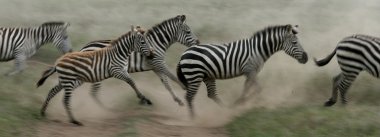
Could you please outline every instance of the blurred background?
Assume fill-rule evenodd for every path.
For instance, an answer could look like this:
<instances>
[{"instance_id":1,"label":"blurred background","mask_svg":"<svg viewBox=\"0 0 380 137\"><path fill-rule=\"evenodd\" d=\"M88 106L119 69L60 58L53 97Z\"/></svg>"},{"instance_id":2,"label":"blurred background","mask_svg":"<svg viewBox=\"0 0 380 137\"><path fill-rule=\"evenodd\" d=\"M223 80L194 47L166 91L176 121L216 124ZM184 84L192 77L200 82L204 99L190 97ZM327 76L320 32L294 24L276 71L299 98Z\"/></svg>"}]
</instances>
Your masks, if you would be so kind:
<instances>
[{"instance_id":1,"label":"blurred background","mask_svg":"<svg viewBox=\"0 0 380 137\"><path fill-rule=\"evenodd\" d=\"M28 68L22 73L10 77L0 76L0 136L149 136L206 136L224 137L281 136L380 136L380 130L380 90L379 80L364 72L356 80L347 94L349 104L343 107L340 103L330 109L321 106L331 96L332 78L340 72L335 58L325 67L319 68L314 65L311 57L322 58L328 55L342 38L355 34L365 34L380 37L380 4L375 0L358 1L354 0L337 0L333 1L321 0L240 0L236 1L222 0L127 0L123 1L109 0L32 0L0 0L0 27L30 27L37 26L47 21L66 21L71 23L68 32L75 50L79 49L92 40L114 39L130 30L130 25L140 25L147 29L169 18L183 14L187 17L186 22L200 39L201 43L224 43L249 37L256 31L270 25L298 24L300 28L299 38L310 59L304 66L283 52L278 52L268 60L259 75L259 82L263 90L259 95L251 98L246 104L236 107L220 107L208 98L204 86L200 88L195 100L196 120L189 120L186 107L179 107L172 99L154 72L131 73L141 91L155 103L152 107L140 106L130 85L114 79L105 80L99 97L110 110L99 107L89 96L89 84L83 85L74 92L72 106L74 115L86 125L80 128L70 124L63 107L61 94L53 98L47 112L47 118L40 118L39 110L48 92L57 82L56 74L50 77L44 85L37 89L35 85L42 72L61 55L52 45L44 45L28 62ZM233 79L216 81L219 94L225 104L230 105L241 93L245 79L240 77ZM166 59L173 74L180 56L186 47L176 42L168 51ZM0 75L5 73L13 68L13 62L0 62ZM170 81L176 93L183 98L185 92L174 83Z\"/></svg>"}]
</instances>

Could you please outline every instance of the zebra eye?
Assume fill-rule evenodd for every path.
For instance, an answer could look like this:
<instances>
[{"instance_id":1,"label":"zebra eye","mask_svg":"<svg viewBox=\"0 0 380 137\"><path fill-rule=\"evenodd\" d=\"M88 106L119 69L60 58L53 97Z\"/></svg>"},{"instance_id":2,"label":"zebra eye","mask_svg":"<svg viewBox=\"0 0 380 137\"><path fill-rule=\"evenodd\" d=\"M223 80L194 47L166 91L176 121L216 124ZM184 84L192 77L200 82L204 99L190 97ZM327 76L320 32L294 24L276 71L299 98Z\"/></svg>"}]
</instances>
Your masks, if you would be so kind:
<instances>
[{"instance_id":1,"label":"zebra eye","mask_svg":"<svg viewBox=\"0 0 380 137\"><path fill-rule=\"evenodd\" d=\"M297 41L292 41L292 44L297 44Z\"/></svg>"}]
</instances>

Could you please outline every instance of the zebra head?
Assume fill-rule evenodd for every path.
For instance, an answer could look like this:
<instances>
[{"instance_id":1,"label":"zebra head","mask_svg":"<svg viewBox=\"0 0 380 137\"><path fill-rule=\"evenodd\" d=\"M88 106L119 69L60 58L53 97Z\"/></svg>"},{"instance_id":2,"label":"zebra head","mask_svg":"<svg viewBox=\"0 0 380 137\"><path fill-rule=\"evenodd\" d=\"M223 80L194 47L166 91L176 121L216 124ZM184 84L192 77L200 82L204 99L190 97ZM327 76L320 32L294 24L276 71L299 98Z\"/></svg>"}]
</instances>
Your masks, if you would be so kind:
<instances>
[{"instance_id":1,"label":"zebra head","mask_svg":"<svg viewBox=\"0 0 380 137\"><path fill-rule=\"evenodd\" d=\"M200 43L197 37L191 30L189 26L185 23L186 17L185 15L179 15L176 17L180 22L179 27L177 33L177 41L182 44L189 47L193 45L196 45Z\"/></svg>"},{"instance_id":2,"label":"zebra head","mask_svg":"<svg viewBox=\"0 0 380 137\"><path fill-rule=\"evenodd\" d=\"M154 53L153 50L150 45L149 42L148 43L145 34L144 36L145 31L143 28L142 30L140 26L137 26L135 29L133 25L131 28L132 34L133 35L135 36L134 41L134 48L133 50L141 53L149 58L153 58Z\"/></svg>"},{"instance_id":3,"label":"zebra head","mask_svg":"<svg viewBox=\"0 0 380 137\"><path fill-rule=\"evenodd\" d=\"M298 33L298 25L293 26L291 25L287 25L287 30L283 44L283 49L285 52L287 54L298 60L298 62L304 64L308 61L308 57L307 54L302 47L300 43L296 34Z\"/></svg>"},{"instance_id":4,"label":"zebra head","mask_svg":"<svg viewBox=\"0 0 380 137\"><path fill-rule=\"evenodd\" d=\"M47 22L43 24L42 23L42 27L48 27L52 28L49 30L52 31L50 34L51 39L50 39L54 46L58 48L62 53L72 52L71 43L66 30L67 30L67 27L71 25L70 24L66 22Z\"/></svg>"}]
</instances>

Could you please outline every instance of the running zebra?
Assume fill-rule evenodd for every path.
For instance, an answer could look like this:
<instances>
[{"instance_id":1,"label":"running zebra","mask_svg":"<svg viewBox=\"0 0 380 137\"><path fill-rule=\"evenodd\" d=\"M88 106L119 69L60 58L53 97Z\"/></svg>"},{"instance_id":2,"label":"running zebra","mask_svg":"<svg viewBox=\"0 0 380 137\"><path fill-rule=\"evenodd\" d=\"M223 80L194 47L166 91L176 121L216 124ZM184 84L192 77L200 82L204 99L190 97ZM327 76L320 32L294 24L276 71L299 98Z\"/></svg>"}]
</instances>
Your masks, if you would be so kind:
<instances>
[{"instance_id":1,"label":"running zebra","mask_svg":"<svg viewBox=\"0 0 380 137\"><path fill-rule=\"evenodd\" d=\"M166 20L161 23L156 25L147 31L146 34L147 41L151 44L155 52L155 55L153 59L148 59L140 53L136 52L132 52L129 59L128 72L131 73L137 72L148 71L152 70L161 80L165 87L169 92L174 100L180 105L183 105L182 101L178 98L172 90L168 82L167 77L180 84L184 88L181 82L179 82L175 75L170 72L167 65L165 61L165 55L167 50L170 46L176 42L178 42L188 47L199 43L198 39L191 30L189 26L185 23L186 17L185 15L179 15L177 16ZM81 52L97 50L108 46L111 40L100 40L88 43L85 47L80 50ZM101 104L97 96L100 86L100 82L92 84L92 95L97 103ZM143 31L141 28L136 28L139 29Z\"/></svg>"},{"instance_id":2,"label":"running zebra","mask_svg":"<svg viewBox=\"0 0 380 137\"><path fill-rule=\"evenodd\" d=\"M185 96L191 117L194 117L194 114L192 102L195 95L202 81L206 84L208 97L212 99L217 103L221 105L222 103L217 94L215 79L227 79L237 77L243 75L247 78L245 82L243 93L235 103L236 104L240 103L244 100L249 88L253 85L257 85L256 78L257 74L269 57L278 51L282 50L290 56L298 60L299 63L305 64L308 60L307 54L306 53L301 46L296 35L297 33L297 25L293 27L292 25L285 25L281 26L271 26L257 32L250 38L236 41L230 43L217 45L218 44L209 44L193 46L186 50L183 54L177 68L177 75L179 79L187 88L186 96ZM256 89L255 92L259 92Z\"/></svg>"},{"instance_id":3,"label":"running zebra","mask_svg":"<svg viewBox=\"0 0 380 137\"><path fill-rule=\"evenodd\" d=\"M139 103L151 105L151 101L144 96L138 89L125 68L128 64L127 59L129 55L132 51L142 52L144 56L152 57L153 53L148 44L144 36L139 31L131 31L111 42L109 47L100 50L89 52L76 52L64 55L56 61L55 66L50 68L43 73L42 78L37 82L37 87L41 86L48 77L58 71L58 79L59 83L51 89L41 110L41 115L45 117L45 112L50 99L63 89L65 90L64 99L64 105L70 119L71 123L78 125L83 125L73 117L70 107L70 98L73 90L85 82L96 83L108 78L113 77L127 82L134 90L141 102Z\"/></svg>"},{"instance_id":4,"label":"running zebra","mask_svg":"<svg viewBox=\"0 0 380 137\"><path fill-rule=\"evenodd\" d=\"M380 38L375 37L366 35L352 35L341 40L331 54L330 54L325 58L318 61L315 58L314 60L317 66L323 66L329 63L336 53L338 63L340 67L342 72L333 78L333 86L332 95L330 99L326 103L325 101L325 106L332 106L337 102L338 90L340 91L341 100L342 104L346 104L347 102L345 95L349 88L361 71L366 71L375 77L379 78L380 68Z\"/></svg>"},{"instance_id":5,"label":"running zebra","mask_svg":"<svg viewBox=\"0 0 380 137\"><path fill-rule=\"evenodd\" d=\"M55 46L63 53L71 52L71 44L67 34L66 30L70 23L62 22L45 22L41 26L29 28L21 28L23 27L15 28L6 28L0 27L0 62L9 61L15 59L15 67L5 75L13 75L18 73L22 71L26 66L26 62L25 64L26 59L30 57L35 54L38 49L43 45L48 44L46 43L51 43Z\"/></svg>"}]
</instances>

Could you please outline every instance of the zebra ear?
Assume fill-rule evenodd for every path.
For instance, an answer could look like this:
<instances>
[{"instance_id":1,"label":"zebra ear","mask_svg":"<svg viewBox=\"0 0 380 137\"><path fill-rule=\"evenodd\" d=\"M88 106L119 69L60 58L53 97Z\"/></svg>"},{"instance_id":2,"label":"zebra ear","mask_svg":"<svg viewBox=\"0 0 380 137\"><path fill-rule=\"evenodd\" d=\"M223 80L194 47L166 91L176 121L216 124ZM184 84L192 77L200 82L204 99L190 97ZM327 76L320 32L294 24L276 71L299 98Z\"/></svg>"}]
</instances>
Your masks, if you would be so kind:
<instances>
[{"instance_id":1,"label":"zebra ear","mask_svg":"<svg viewBox=\"0 0 380 137\"><path fill-rule=\"evenodd\" d=\"M136 26L136 31L141 32L139 33L144 34L146 32L145 29L144 29L140 26Z\"/></svg>"},{"instance_id":2,"label":"zebra ear","mask_svg":"<svg viewBox=\"0 0 380 137\"><path fill-rule=\"evenodd\" d=\"M70 23L69 22L65 22L64 24L64 28L66 28L70 26Z\"/></svg>"},{"instance_id":3,"label":"zebra ear","mask_svg":"<svg viewBox=\"0 0 380 137\"><path fill-rule=\"evenodd\" d=\"M298 34L298 25L294 25L292 28L292 33L294 34Z\"/></svg>"},{"instance_id":4,"label":"zebra ear","mask_svg":"<svg viewBox=\"0 0 380 137\"><path fill-rule=\"evenodd\" d=\"M70 23L69 22L65 22L65 27L71 26L70 25Z\"/></svg>"},{"instance_id":5,"label":"zebra ear","mask_svg":"<svg viewBox=\"0 0 380 137\"><path fill-rule=\"evenodd\" d=\"M131 31L134 32L135 30L134 26L132 24L131 26Z\"/></svg>"},{"instance_id":6,"label":"zebra ear","mask_svg":"<svg viewBox=\"0 0 380 137\"><path fill-rule=\"evenodd\" d=\"M183 22L185 22L186 18L186 16L184 15L178 15L177 18Z\"/></svg>"}]
</instances>

